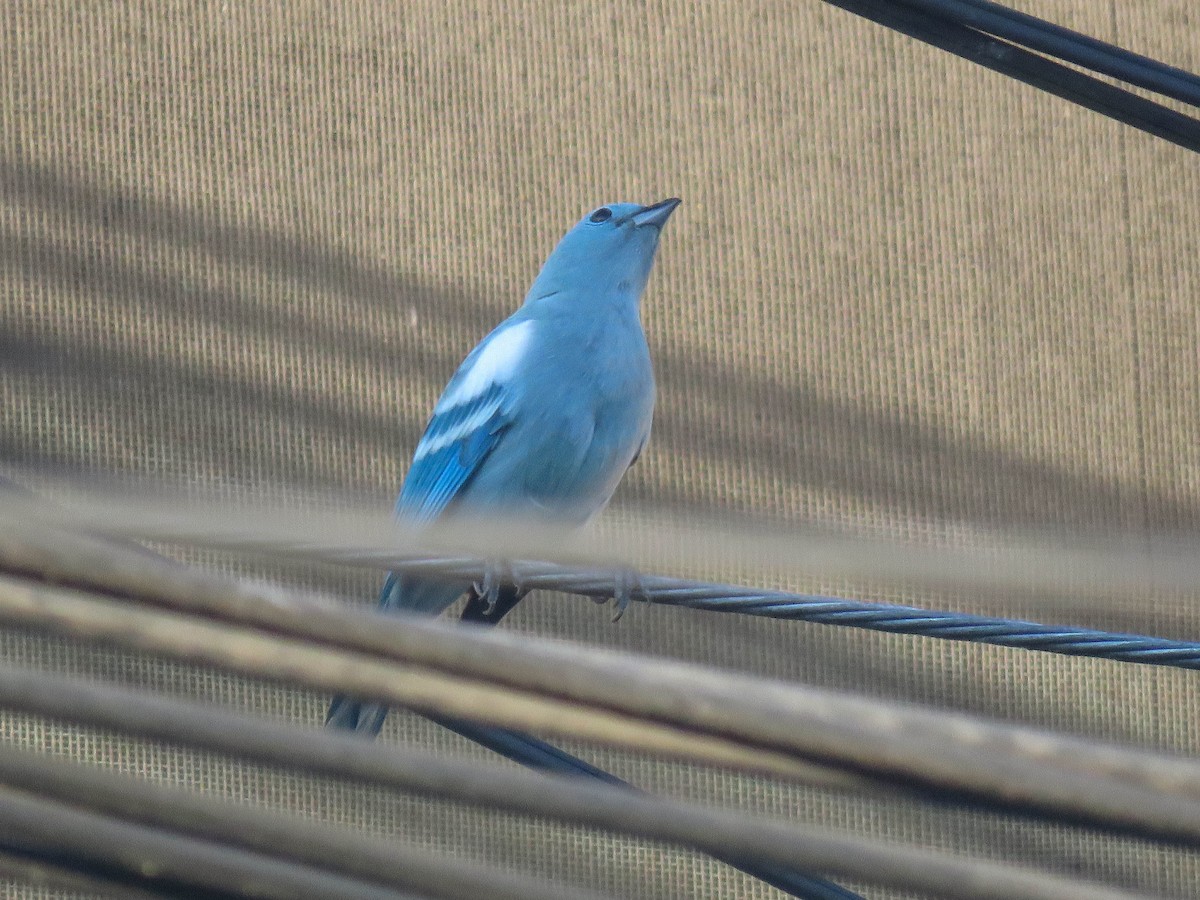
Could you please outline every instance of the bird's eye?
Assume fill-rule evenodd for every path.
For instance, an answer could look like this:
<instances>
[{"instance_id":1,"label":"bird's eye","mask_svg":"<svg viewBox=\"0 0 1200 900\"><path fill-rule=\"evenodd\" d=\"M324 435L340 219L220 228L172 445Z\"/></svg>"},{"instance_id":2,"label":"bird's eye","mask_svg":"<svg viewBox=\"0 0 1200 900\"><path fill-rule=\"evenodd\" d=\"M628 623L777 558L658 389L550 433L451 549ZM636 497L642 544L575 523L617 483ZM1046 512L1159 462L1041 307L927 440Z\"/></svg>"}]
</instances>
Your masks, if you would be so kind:
<instances>
[{"instance_id":1,"label":"bird's eye","mask_svg":"<svg viewBox=\"0 0 1200 900\"><path fill-rule=\"evenodd\" d=\"M589 218L590 223L603 223L612 217L612 210L606 207L602 207L594 212Z\"/></svg>"}]
</instances>

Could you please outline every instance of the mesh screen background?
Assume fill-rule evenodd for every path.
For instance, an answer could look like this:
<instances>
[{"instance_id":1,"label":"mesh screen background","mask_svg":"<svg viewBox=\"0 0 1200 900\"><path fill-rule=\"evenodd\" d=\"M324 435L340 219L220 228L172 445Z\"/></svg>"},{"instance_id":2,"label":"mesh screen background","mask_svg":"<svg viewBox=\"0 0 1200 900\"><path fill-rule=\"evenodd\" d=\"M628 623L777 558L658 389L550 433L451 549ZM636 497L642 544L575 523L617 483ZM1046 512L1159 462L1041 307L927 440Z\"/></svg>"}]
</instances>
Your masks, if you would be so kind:
<instances>
[{"instance_id":1,"label":"mesh screen background","mask_svg":"<svg viewBox=\"0 0 1200 900\"><path fill-rule=\"evenodd\" d=\"M1134 535L1200 526L1200 312L1200 173L1191 154L812 0L801 3L422 3L90 5L6 2L0 13L0 461L20 471L133 476L282 501L318 490L390 503L434 398L466 350L514 307L556 239L587 208L607 200L685 198L666 232L643 313L660 386L654 439L618 493L618 502L904 534L931 529L1037 528L1064 534L1118 527ZM1180 672L640 606L613 627L607 609L545 594L523 602L505 626L913 701L1186 753L1200 746L1195 678ZM635 897L774 896L773 891L697 854L350 787L4 712L3 739ZM587 757L652 790L1187 896L1200 881L1193 855L1026 822L858 798L579 747ZM2 634L3 658L188 695L317 726L326 698L163 662L20 633ZM1040 1L1021 9L1193 71L1200 69L1200 18L1188 2ZM372 600L375 577L314 566L262 567L209 554L187 558ZM1194 637L1200 621L1183 606L1138 604L1076 623ZM394 715L382 738L489 757L411 716ZM1032 606L886 588L885 599L1039 616ZM870 597L872 586L815 582L802 586ZM12 882L6 897L50 896Z\"/></svg>"}]
</instances>

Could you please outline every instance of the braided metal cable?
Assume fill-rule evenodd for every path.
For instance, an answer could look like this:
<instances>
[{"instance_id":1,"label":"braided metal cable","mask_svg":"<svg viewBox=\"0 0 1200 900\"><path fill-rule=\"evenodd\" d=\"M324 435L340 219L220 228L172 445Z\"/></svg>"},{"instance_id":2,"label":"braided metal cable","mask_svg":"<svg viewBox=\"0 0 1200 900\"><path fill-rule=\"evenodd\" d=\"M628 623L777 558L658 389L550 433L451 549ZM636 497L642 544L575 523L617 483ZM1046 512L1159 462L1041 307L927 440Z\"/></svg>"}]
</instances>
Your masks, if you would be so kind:
<instances>
[{"instance_id":1,"label":"braided metal cable","mask_svg":"<svg viewBox=\"0 0 1200 900\"><path fill-rule=\"evenodd\" d=\"M638 576L632 599L663 605L851 627L884 632L981 643L1069 655L1200 670L1200 642L942 611L885 603L797 593L658 576ZM613 597L625 579L611 571L574 571L563 566L524 562L510 564L508 574L521 590L545 589L602 599ZM397 567L432 574L478 578L481 562L457 559L406 561Z\"/></svg>"}]
</instances>

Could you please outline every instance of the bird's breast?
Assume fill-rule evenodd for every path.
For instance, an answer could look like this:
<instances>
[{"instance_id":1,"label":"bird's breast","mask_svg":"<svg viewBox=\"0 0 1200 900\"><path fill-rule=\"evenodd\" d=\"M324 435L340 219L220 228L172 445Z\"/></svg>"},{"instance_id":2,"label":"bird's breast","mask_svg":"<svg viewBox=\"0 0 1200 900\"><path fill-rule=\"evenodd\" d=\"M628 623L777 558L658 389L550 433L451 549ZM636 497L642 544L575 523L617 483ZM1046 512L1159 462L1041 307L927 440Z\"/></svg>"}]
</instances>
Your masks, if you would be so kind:
<instances>
[{"instance_id":1,"label":"bird's breast","mask_svg":"<svg viewBox=\"0 0 1200 900\"><path fill-rule=\"evenodd\" d=\"M484 481L500 480L520 485L520 496L536 503L538 508L563 514L570 519L586 520L607 502L624 472L644 442L649 431L654 405L654 384L649 353L641 330L613 326L577 331L570 340L556 339L531 358L514 414L511 439L502 442Z\"/></svg>"}]
</instances>

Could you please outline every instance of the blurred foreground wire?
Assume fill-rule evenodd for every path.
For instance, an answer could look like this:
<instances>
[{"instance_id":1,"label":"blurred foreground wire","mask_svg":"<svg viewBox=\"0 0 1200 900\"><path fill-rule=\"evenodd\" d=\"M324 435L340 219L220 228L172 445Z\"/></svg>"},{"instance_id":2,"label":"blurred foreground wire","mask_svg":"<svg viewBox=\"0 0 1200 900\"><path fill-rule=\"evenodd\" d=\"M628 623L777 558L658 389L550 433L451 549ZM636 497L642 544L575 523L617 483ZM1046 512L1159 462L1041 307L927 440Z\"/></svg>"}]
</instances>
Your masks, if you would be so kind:
<instances>
[{"instance_id":1,"label":"blurred foreground wire","mask_svg":"<svg viewBox=\"0 0 1200 900\"><path fill-rule=\"evenodd\" d=\"M148 651L330 691L343 691L401 706L505 726L612 743L634 749L804 779L817 767L841 772L838 783L849 786L879 783L889 790L955 792L1029 814L1052 816L1188 844L1200 842L1200 763L947 714L666 661L560 644L531 636L460 627L421 618L381 617L290 591L210 575L117 549L85 537L60 535L58 545L0 534L0 568L28 571L34 555L59 558L47 570L56 581L106 591L108 598L21 578L0 579L0 621Z\"/></svg>"},{"instance_id":2,"label":"blurred foreground wire","mask_svg":"<svg viewBox=\"0 0 1200 900\"><path fill-rule=\"evenodd\" d=\"M971 805L1192 847L1200 843L1200 766L1184 761L975 720L634 657L620 656L421 620L385 619L295 592L208 575L109 540L61 531L35 516L20 520L10 516L0 534L0 568L23 577L0 579L0 622L102 642L324 690L344 691L425 712L440 721L448 717L545 732L834 787ZM755 859L956 896L1077 896L1078 885L1015 884L989 874L984 888L963 871L935 867L928 858L913 866L841 844L830 854L854 857L854 864L796 854L793 833L786 857L772 856L760 839L748 846L726 837L717 846L683 838L683 842L721 858ZM612 801L624 816L639 803L661 801L617 789ZM582 574L598 594L612 592L612 570ZM528 588L555 572L514 572ZM4 703L52 714L52 706L28 704L16 694ZM415 565L479 567L479 562L425 562ZM757 600L769 610L780 597L766 594ZM1088 885L1085 896L1106 896ZM759 834L740 822L742 835ZM260 536L254 546L273 546Z\"/></svg>"},{"instance_id":3,"label":"blurred foreground wire","mask_svg":"<svg viewBox=\"0 0 1200 900\"><path fill-rule=\"evenodd\" d=\"M460 716L851 789L908 794L942 802L959 802L1194 847L1200 846L1200 768L1196 764L1037 732L670 664L547 644L528 637L475 633L424 620L384 620L296 592L206 575L105 540L51 530L33 521L8 520L0 531L0 566L22 577L0 578L0 621L328 690L349 691L440 716ZM18 788L3 823L46 842L9 847L29 852L28 862L78 872L94 870L94 860L124 854L126 879L150 861L171 875L157 886L166 892L234 889L247 878L273 886L263 896L287 896L298 879L322 887L322 896L398 896L373 886L343 883L354 874L293 872L304 860L258 860L254 847L207 847L211 833L171 836L114 818L114 810L60 809L64 796L76 801L90 792L77 782L54 795L45 773L0 755L0 781ZM954 897L1127 897L1131 895L1017 870L958 860L820 833L787 832L776 856L770 835L740 821L723 831L709 818L699 834L653 816L671 814L654 800L614 791L605 804L591 796L564 819L599 824L595 809L615 810L609 827L729 855L818 870ZM32 676L45 690L36 703L0 680L4 705L127 729L129 710L147 709L145 701L119 696L106 715L95 692L85 700L48 676ZM298 765L302 741L278 734L284 765ZM278 822L273 842L291 848L304 845ZM195 818L187 803L164 795L163 808ZM520 889L527 896L571 896L557 887ZM438 892L426 884L421 896L475 896L471 889ZM590 573L598 591L611 589L611 573ZM156 735L177 742L186 731L159 725ZM201 884L178 880L197 867L204 868ZM148 824L161 830L175 821L166 813ZM209 736L196 744L237 752ZM455 862L430 861L430 873L442 873ZM352 777L344 759L330 774ZM561 799L541 785L525 792Z\"/></svg>"},{"instance_id":4,"label":"blurred foreground wire","mask_svg":"<svg viewBox=\"0 0 1200 900\"><path fill-rule=\"evenodd\" d=\"M152 609L22 580L0 579L0 622L118 646L330 692L344 692L420 711L555 735L803 781L814 765L845 774L848 784L879 784L888 789L968 802L1200 847L1200 763L1109 747L1041 732L690 666L539 641L526 636L454 628L418 620L380 621L379 616L299 605L287 614L277 603L254 610L249 596L239 598L241 627L209 621L200 603L195 616Z\"/></svg>"},{"instance_id":5,"label":"blurred foreground wire","mask_svg":"<svg viewBox=\"0 0 1200 900\"><path fill-rule=\"evenodd\" d=\"M0 519L79 525L100 533L194 543L238 551L412 572L478 581L485 575L486 560L536 551L540 541L550 553L591 563L590 569L548 562L506 562L505 575L521 590L553 590L601 599L612 598L618 569L610 560L634 558L639 543L645 559L647 546L679 567L718 560L776 568L866 572L877 578L908 579L993 591L1021 587L1088 597L1107 604L1119 590L1129 591L1120 602L1158 590L1200 595L1200 555L1193 541L1178 540L1135 551L1112 540L1103 545L1038 547L1031 542L998 544L992 548L919 547L893 542L775 531L717 529L691 523L634 522L618 536L594 535L587 542L535 527L506 528L498 523L452 525L433 535L398 528L390 542L372 534L395 526L374 516L342 512L334 525L323 516L199 508L180 514L177 503L147 499L106 502L105 496L76 498L70 511L27 500L0 497ZM707 582L694 579L641 575L632 598L657 604L815 623L1187 669L1200 669L1200 642L919 608L910 606ZM482 549L472 557L417 557L413 553L461 550L474 542Z\"/></svg>"},{"instance_id":6,"label":"blurred foreground wire","mask_svg":"<svg viewBox=\"0 0 1200 900\"><path fill-rule=\"evenodd\" d=\"M574 531L523 520L445 521L428 528L405 528L383 511L322 505L295 510L238 505L228 501L103 487L81 491L64 486L69 492L57 505L0 490L0 518L22 523L40 522L116 537L201 546L386 569L402 566L455 573L454 562L481 574L482 559L537 560L560 563L556 571L588 569L600 576L611 593L613 569L652 565L656 570L695 572L719 568L751 573L800 574L1001 593L1033 590L1062 604L1123 605L1131 594L1178 592L1200 600L1200 543L1195 535L1148 537L1116 534L1072 541L1040 533L939 535L927 541L903 540L810 527L801 529L642 515L630 510L609 527Z\"/></svg>"},{"instance_id":7,"label":"blurred foreground wire","mask_svg":"<svg viewBox=\"0 0 1200 900\"><path fill-rule=\"evenodd\" d=\"M792 825L629 792L588 782L479 765L366 742L350 736L272 723L202 705L56 677L0 668L0 702L5 706L204 748L270 764L301 768L322 775L367 782L378 786L614 830L651 839L677 842L714 852L740 852L759 858L933 892L946 897L1129 897L1134 895L1093 885L1080 885L1028 871L871 841L825 829ZM94 806L204 835L220 829L222 804L183 796L181 792L135 784L131 779L42 760L24 753L0 751L0 782ZM246 841L301 840L288 853L303 857L302 837L323 831L299 822L295 834L283 819L247 811L231 814L225 840L235 839L246 829Z\"/></svg>"},{"instance_id":8,"label":"blurred foreground wire","mask_svg":"<svg viewBox=\"0 0 1200 900\"><path fill-rule=\"evenodd\" d=\"M92 874L118 890L127 886L153 891L156 896L207 898L245 896L285 900L314 896L336 900L405 900L412 895L345 878L332 873L206 841L157 828L140 825L6 787L0 790L0 844L12 855L85 874ZM463 898L480 895L442 893L434 896Z\"/></svg>"},{"instance_id":9,"label":"blurred foreground wire","mask_svg":"<svg viewBox=\"0 0 1200 900\"><path fill-rule=\"evenodd\" d=\"M55 579L76 559L78 584L107 552L106 597L19 578L6 577L0 588L0 620L331 690L342 690L504 724L569 733L708 762L803 773L814 755L822 766L870 770L870 779L900 790L916 776L985 797L996 788L988 774L1003 757L1003 797L1018 797L1031 788L1069 820L1129 828L1191 843L1200 840L1200 768L1190 763L1014 728L673 664L421 620L389 620L182 568L94 541L64 536L63 546L42 551L65 554ZM442 761L440 772L413 775L395 751L348 737L265 724L232 724L224 714L171 700L132 699L128 692L44 676L0 671L1 702L19 708L301 766L323 767L325 774L382 780L407 790L431 790L477 803L481 798L597 824L623 822L622 830L685 842L947 896L1058 898L1116 898L1131 894L1003 866L960 860L827 832L752 820L594 785L521 773L465 778ZM57 775L20 755L0 754L0 778L21 788L75 799L104 797L105 814L128 809L119 788L81 782L78 768ZM160 819L184 828L179 798L170 793ZM133 588L121 601L113 581L122 570ZM203 816L186 815L186 829L204 834ZM137 809L156 806L148 787ZM673 732L687 735L681 744L660 741ZM145 607L149 600L177 608L175 612ZM1132 804L1142 810L1131 819L1119 807ZM794 760L805 764L791 771L777 763ZM503 786L521 786L502 799Z\"/></svg>"},{"instance_id":10,"label":"blurred foreground wire","mask_svg":"<svg viewBox=\"0 0 1200 900\"><path fill-rule=\"evenodd\" d=\"M24 855L0 850L0 878L16 881L34 888L50 891L85 893L89 896L116 897L140 900L159 897L159 894L143 890L131 884L116 885L112 879L99 872L83 873L78 870L82 867L76 863L64 865L62 860L52 861L33 855Z\"/></svg>"},{"instance_id":11,"label":"blurred foreground wire","mask_svg":"<svg viewBox=\"0 0 1200 900\"><path fill-rule=\"evenodd\" d=\"M827 880L777 864L746 858L717 848L710 852L715 858L745 872L755 878L761 879L788 894L804 900L861 900L857 894ZM136 545L128 545L124 541L115 546L123 552L131 552L139 560L156 557ZM33 499L36 505L41 505L37 499L25 494ZM106 549L115 549L110 542ZM565 758L559 750L558 756Z\"/></svg>"},{"instance_id":12,"label":"blurred foreground wire","mask_svg":"<svg viewBox=\"0 0 1200 900\"><path fill-rule=\"evenodd\" d=\"M361 879L363 886L340 885L342 895L418 896L460 898L487 896L515 900L554 900L594 898L598 895L401 845L261 810L245 808L148 782L0 747L0 780L10 790L0 793L0 829L12 847L44 852L48 845L61 854L63 829L77 829L68 848L85 858L108 858L115 839L132 867L157 870L157 877L186 885L195 867L189 853L229 858L228 847L242 860L240 877L269 881L276 879L267 866L252 863L258 853L285 865L312 869L297 876L311 879L326 871L337 879ZM200 867L209 883L199 887L223 888L231 886L207 865ZM317 879L302 894L331 896ZM296 896L294 885L280 884L280 896ZM123 700L137 705L142 699L127 693ZM34 797L50 801L43 810L32 801ZM164 869L179 868L167 877Z\"/></svg>"}]
</instances>

